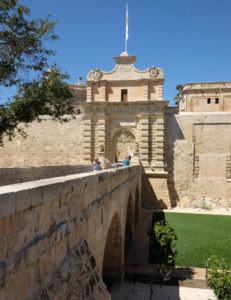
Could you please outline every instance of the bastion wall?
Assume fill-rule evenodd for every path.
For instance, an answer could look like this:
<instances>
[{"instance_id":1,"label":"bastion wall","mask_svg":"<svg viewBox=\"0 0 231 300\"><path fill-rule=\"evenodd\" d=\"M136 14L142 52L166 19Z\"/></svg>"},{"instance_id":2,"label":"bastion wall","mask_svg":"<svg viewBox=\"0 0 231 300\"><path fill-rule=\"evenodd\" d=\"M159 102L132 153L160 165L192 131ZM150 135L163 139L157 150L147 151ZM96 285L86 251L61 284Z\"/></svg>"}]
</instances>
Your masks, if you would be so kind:
<instances>
[{"instance_id":1,"label":"bastion wall","mask_svg":"<svg viewBox=\"0 0 231 300\"><path fill-rule=\"evenodd\" d=\"M168 186L173 205L188 207L231 207L231 113L218 112L208 113L191 113L187 112L178 114L167 114L166 121L166 134L165 155L167 163L168 177Z\"/></svg>"},{"instance_id":2,"label":"bastion wall","mask_svg":"<svg viewBox=\"0 0 231 300\"><path fill-rule=\"evenodd\" d=\"M26 138L18 134L9 141L6 137L4 140L4 147L0 147L0 168L21 167L59 166L62 165L80 165L83 160L83 155L82 146L83 142L82 137L83 125L82 114L76 114L75 118L66 123L61 123L54 121L49 116L41 116L42 121L40 122L36 121L31 123L28 127L24 128L26 134Z\"/></svg>"}]
</instances>

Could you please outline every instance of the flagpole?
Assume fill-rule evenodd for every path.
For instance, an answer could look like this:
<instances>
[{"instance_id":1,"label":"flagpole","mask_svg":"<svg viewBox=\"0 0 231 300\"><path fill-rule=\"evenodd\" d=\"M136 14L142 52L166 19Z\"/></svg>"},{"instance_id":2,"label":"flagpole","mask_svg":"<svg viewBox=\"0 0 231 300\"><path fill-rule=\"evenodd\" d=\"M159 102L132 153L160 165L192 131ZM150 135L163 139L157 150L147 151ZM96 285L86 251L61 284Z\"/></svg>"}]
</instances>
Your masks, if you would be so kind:
<instances>
[{"instance_id":1,"label":"flagpole","mask_svg":"<svg viewBox=\"0 0 231 300\"><path fill-rule=\"evenodd\" d=\"M128 3L126 3L126 29L125 44L125 53L127 53L127 47L128 33Z\"/></svg>"}]
</instances>

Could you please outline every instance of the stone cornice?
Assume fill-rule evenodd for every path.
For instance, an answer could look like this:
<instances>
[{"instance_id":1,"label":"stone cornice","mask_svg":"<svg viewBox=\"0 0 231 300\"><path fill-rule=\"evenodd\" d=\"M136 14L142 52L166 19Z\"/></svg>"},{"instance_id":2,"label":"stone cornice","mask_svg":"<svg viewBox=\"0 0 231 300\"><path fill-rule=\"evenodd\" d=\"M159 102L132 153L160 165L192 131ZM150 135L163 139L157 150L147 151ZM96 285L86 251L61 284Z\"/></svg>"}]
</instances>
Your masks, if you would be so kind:
<instances>
[{"instance_id":1,"label":"stone cornice","mask_svg":"<svg viewBox=\"0 0 231 300\"><path fill-rule=\"evenodd\" d=\"M168 105L169 101L165 100L154 100L150 101L139 101L121 102L100 102L102 101L94 102L86 102L82 104L83 106L88 107L120 107L139 106L151 106L155 105L164 107Z\"/></svg>"},{"instance_id":2,"label":"stone cornice","mask_svg":"<svg viewBox=\"0 0 231 300\"><path fill-rule=\"evenodd\" d=\"M164 109L168 106L169 101L138 101L136 102L128 102L124 103L118 102L87 102L82 104L82 106L85 110L86 114L90 113L91 114L97 114L97 115L102 113L106 114L110 113L117 114L131 114L148 113L146 114L152 113L150 114L157 113L163 113Z\"/></svg>"},{"instance_id":3,"label":"stone cornice","mask_svg":"<svg viewBox=\"0 0 231 300\"><path fill-rule=\"evenodd\" d=\"M163 83L165 82L165 78L143 78L141 79L122 79L104 80L96 81L92 80L88 80L87 79L86 84L97 84L99 81L102 85L102 83L122 83L131 82L136 83L141 82L145 82L145 81L149 83L150 82Z\"/></svg>"},{"instance_id":4,"label":"stone cornice","mask_svg":"<svg viewBox=\"0 0 231 300\"><path fill-rule=\"evenodd\" d=\"M212 92L224 92L231 91L231 82L204 82L200 83L188 83L183 85L179 85L175 88L181 92L179 93L186 93L191 92L195 93Z\"/></svg>"}]
</instances>

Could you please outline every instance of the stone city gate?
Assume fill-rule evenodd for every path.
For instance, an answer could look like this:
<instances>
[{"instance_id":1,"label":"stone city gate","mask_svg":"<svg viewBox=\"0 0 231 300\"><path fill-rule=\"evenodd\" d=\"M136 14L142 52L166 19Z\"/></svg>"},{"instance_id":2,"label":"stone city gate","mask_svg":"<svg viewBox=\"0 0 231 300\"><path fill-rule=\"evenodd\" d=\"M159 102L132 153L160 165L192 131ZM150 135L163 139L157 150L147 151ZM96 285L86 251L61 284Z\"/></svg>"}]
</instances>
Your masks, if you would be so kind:
<instances>
[{"instance_id":1,"label":"stone city gate","mask_svg":"<svg viewBox=\"0 0 231 300\"><path fill-rule=\"evenodd\" d=\"M76 297L76 299L84 299L90 294L98 299L103 298L110 299L102 280L101 274L106 283L122 280L124 271L124 259L133 237L134 227L137 221L141 205L140 191L141 187L141 167L137 165L116 170L111 169L99 172L93 172L46 179L0 187L0 202L1 206L0 217L0 299L41 299L45 296L52 299L56 297Z\"/></svg>"},{"instance_id":2,"label":"stone city gate","mask_svg":"<svg viewBox=\"0 0 231 300\"><path fill-rule=\"evenodd\" d=\"M144 199L148 207L159 206L166 207L170 206L170 200L168 192L167 181L168 173L166 170L166 165L164 149L165 141L165 110L169 102L163 100L163 85L165 80L162 69L155 67L151 67L142 71L136 69L134 65L136 58L135 56L130 56L126 53L122 53L119 57L114 57L116 64L115 68L111 71L107 72L97 69L90 71L87 78L87 97L86 102L82 104L84 121L83 128L83 159L86 164L93 161L94 157L98 156L103 166L108 167L117 159L121 160L131 154L132 161L141 163L144 170L144 175L143 194L149 195Z\"/></svg>"}]
</instances>

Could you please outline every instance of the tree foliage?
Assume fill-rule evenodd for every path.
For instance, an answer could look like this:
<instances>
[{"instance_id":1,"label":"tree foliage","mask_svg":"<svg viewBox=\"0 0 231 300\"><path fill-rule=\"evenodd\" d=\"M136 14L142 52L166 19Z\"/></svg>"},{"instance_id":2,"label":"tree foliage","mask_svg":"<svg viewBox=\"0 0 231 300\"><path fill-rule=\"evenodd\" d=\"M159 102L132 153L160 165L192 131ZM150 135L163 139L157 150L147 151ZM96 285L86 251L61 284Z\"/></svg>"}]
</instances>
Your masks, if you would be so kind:
<instances>
[{"instance_id":1,"label":"tree foliage","mask_svg":"<svg viewBox=\"0 0 231 300\"><path fill-rule=\"evenodd\" d=\"M213 256L208 260L209 262L209 267L208 271L207 280L209 285L213 290L218 300L230 300L231 298L231 274L226 265L223 259L219 259L217 256Z\"/></svg>"},{"instance_id":2,"label":"tree foliage","mask_svg":"<svg viewBox=\"0 0 231 300\"><path fill-rule=\"evenodd\" d=\"M68 74L62 74L55 64L47 71L48 67L48 58L56 53L52 50L47 48L45 44L47 40L56 40L58 37L53 32L56 21L51 22L49 14L45 19L30 19L30 9L18 3L18 0L0 0L0 85L7 87L15 85L18 89L17 94L5 104L0 105L0 145L3 145L3 136L4 134L11 138L18 131L23 134L23 131L19 124L27 124L37 119L40 120L39 116L44 114L52 116L56 120L63 121L67 121L65 115L74 113L71 103L72 94L68 86L63 80L68 78ZM28 73L32 71L35 79L28 81Z\"/></svg>"},{"instance_id":3,"label":"tree foliage","mask_svg":"<svg viewBox=\"0 0 231 300\"><path fill-rule=\"evenodd\" d=\"M160 247L161 251L161 256L162 260L161 263L165 265L174 265L175 259L177 253L174 249L176 245L177 237L176 233L173 227L167 222L163 220L162 221L158 221L154 226L153 230L157 241Z\"/></svg>"},{"instance_id":4,"label":"tree foliage","mask_svg":"<svg viewBox=\"0 0 231 300\"><path fill-rule=\"evenodd\" d=\"M156 221L153 226L149 231L150 239L149 258L151 263L157 263L160 267L160 273L164 280L170 280L171 266L174 266L177 253L175 249L177 239L178 239L175 231L173 227L164 219Z\"/></svg>"}]
</instances>

